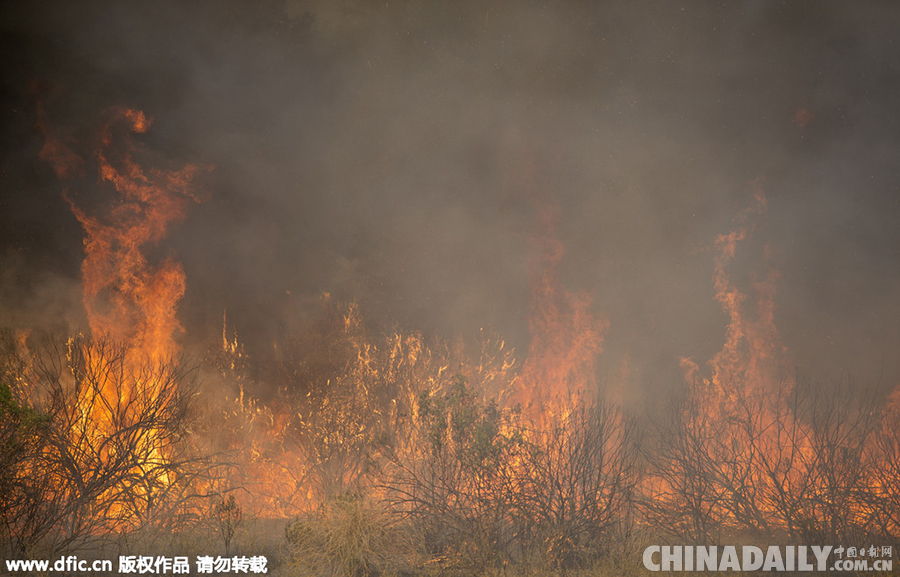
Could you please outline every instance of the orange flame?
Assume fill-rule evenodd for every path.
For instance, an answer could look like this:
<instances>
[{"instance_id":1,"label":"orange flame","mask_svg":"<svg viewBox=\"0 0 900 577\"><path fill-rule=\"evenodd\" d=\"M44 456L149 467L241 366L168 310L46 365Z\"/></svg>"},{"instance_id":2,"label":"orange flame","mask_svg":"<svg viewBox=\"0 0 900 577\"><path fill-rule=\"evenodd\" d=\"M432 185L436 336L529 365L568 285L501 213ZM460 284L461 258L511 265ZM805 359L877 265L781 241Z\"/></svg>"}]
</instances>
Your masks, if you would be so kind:
<instances>
[{"instance_id":1,"label":"orange flame","mask_svg":"<svg viewBox=\"0 0 900 577\"><path fill-rule=\"evenodd\" d=\"M134 402L161 397L163 385L146 367L168 362L179 349L174 338L181 328L176 317L177 305L185 291L185 275L180 264L168 257L155 267L148 259L146 251L165 237L169 224L183 218L188 201L196 200L191 191L191 181L199 168L190 164L179 170L144 170L133 158L137 148L129 134L146 132L151 123L141 111L115 107L106 113L107 119L99 131L99 146L94 155L100 182L111 185L117 196L111 207L91 213L76 204L66 191L62 194L85 231L85 257L82 264L83 300L92 334L97 337L108 338L127 347L123 373L112 374L92 365L104 362L102 350L89 351L87 361L96 374L99 398L90 392L79 392L75 402L81 416L71 432L74 443L94 443L103 448L103 439L132 424L129 420L142 418L129 412ZM38 124L46 139L41 158L51 163L60 179L78 176L86 162L54 134L39 105ZM150 431L146 445L141 448L143 458L158 465L167 463L157 431ZM132 522L127 504L113 502L108 513L122 527ZM172 481L165 474L162 482L167 484Z\"/></svg>"},{"instance_id":2,"label":"orange flame","mask_svg":"<svg viewBox=\"0 0 900 577\"><path fill-rule=\"evenodd\" d=\"M764 217L767 207L767 202L762 190L756 190L755 204L744 211L737 218L738 227L732 232L718 236L715 242L716 253L713 279L715 297L728 317L724 346L708 363L711 369L711 377L709 381L716 394L728 397L738 390L760 392L772 389L787 377L787 353L775 324L775 295L779 272L768 266L765 279L754 282L755 310L748 310L748 297L728 274L727 267L734 259L739 244L749 238L753 227L753 217ZM699 368L690 358L682 358L681 363L687 381L695 384L700 381ZM769 256L769 248L765 247L766 261Z\"/></svg>"},{"instance_id":3,"label":"orange flame","mask_svg":"<svg viewBox=\"0 0 900 577\"><path fill-rule=\"evenodd\" d=\"M185 290L185 275L180 264L169 258L156 266L149 264L145 251L164 237L170 224L183 218L187 203L196 199L191 190L192 180L198 170L198 166L188 165L178 171L145 170L132 158L137 147L127 133L145 133L152 123L142 111L118 107L107 111L107 120L100 129L100 145L95 154L100 181L112 185L118 196L116 203L101 214L90 214L79 206L64 192L74 214L85 230L85 259L82 265L84 295L83 300L92 333L130 343L136 356L151 360L163 359L179 351L173 337L182 329L176 318L176 307ZM67 179L80 174L85 163L51 128L42 107L37 105L37 126L46 139L39 157L51 163L60 178ZM114 141L122 134L124 141L120 146Z\"/></svg>"},{"instance_id":4,"label":"orange flame","mask_svg":"<svg viewBox=\"0 0 900 577\"><path fill-rule=\"evenodd\" d=\"M760 526L778 522L779 511L772 495L788 490L803 474L813 455L807 427L791 414L788 400L795 383L788 370L788 355L775 324L775 285L780 275L768 265L769 249L765 246L766 277L753 283L753 299L744 293L728 271L741 243L747 241L767 208L765 196L757 188L754 205L737 215L735 231L716 237L713 282L716 298L728 318L723 348L708 362L710 377L704 377L700 368L691 358L681 358L681 367L690 386L689 396L696 409L685 413L688 436L698 444L688 458L700 463L716 463L719 470L714 491L731 491L728 479L739 479L759 492L758 502L746 509L746 503L734 504L735 509L711 499L708 505L710 514L718 515L725 526L736 521L736 517L751 518ZM677 510L678 504L671 501L681 498L663 478L649 478L647 490ZM729 462L727 451L737 451L741 459ZM708 495L692 494L692 498L709 498Z\"/></svg>"},{"instance_id":5,"label":"orange flame","mask_svg":"<svg viewBox=\"0 0 900 577\"><path fill-rule=\"evenodd\" d=\"M142 133L148 129L150 122L139 110L115 109L101 131L101 148L97 154L101 180L112 184L120 197L120 202L103 214L90 215L70 201L74 213L86 232L85 245L86 255L83 263L84 301L92 332L131 342L142 357L154 360L165 358L177 352L174 335L182 329L176 318L177 304L185 291L185 276L181 265L170 258L155 267L149 264L144 250L164 237L169 224L183 218L187 202L194 199L189 186L198 167L190 165L176 171L144 171L132 158L133 143L127 140L124 155L113 150L113 129L123 122L131 132Z\"/></svg>"},{"instance_id":6,"label":"orange flame","mask_svg":"<svg viewBox=\"0 0 900 577\"><path fill-rule=\"evenodd\" d=\"M559 269L564 253L563 244L555 237L554 230L558 217L556 207L545 205L540 208L541 231L531 241L530 270L532 299L529 325L532 342L511 402L520 403L532 419L546 419L565 414L573 405L576 399L591 392L596 383L594 369L597 355L602 352L603 336L608 327L608 321L595 319L590 310L591 298L586 292L570 293L563 287L559 277Z\"/></svg>"}]
</instances>

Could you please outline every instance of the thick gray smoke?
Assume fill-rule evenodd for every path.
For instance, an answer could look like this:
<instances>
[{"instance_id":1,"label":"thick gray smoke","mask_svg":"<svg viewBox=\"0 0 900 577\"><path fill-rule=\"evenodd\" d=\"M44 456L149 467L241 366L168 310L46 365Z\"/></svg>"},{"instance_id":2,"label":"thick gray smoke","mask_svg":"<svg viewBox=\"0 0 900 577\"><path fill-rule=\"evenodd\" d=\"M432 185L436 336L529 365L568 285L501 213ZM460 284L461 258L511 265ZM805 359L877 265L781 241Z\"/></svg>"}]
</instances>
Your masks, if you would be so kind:
<instances>
[{"instance_id":1,"label":"thick gray smoke","mask_svg":"<svg viewBox=\"0 0 900 577\"><path fill-rule=\"evenodd\" d=\"M524 355L528 341L528 239L537 230L536 202L559 205L558 236L566 248L561 274L566 288L593 294L593 311L610 322L600 376L615 381L627 364L630 385L640 392L668 386L679 379L678 358L689 355L702 364L722 346L727 319L712 295L713 243L762 189L769 209L734 262L733 275L749 291L770 265L779 270L776 321L799 369L817 379L834 380L848 373L861 382L900 383L900 149L900 5L887 2L615 2L282 0L212 2L59 2L7 5L2 12L2 163L0 167L0 322L13 325L72 329L83 322L78 285L82 231L61 195L62 185L38 156L43 140L36 127L35 103L72 142L88 151L103 110L118 104L143 109L155 122L141 141L159 165L206 164L215 168L202 179L204 198L157 249L183 262L188 291L179 308L187 346L206 343L220 332L223 309L247 345L261 351L311 313L321 292L358 302L375 331L394 325L448 338L472 338L482 328L498 331ZM90 203L94 181L86 176L71 194Z\"/></svg>"}]
</instances>

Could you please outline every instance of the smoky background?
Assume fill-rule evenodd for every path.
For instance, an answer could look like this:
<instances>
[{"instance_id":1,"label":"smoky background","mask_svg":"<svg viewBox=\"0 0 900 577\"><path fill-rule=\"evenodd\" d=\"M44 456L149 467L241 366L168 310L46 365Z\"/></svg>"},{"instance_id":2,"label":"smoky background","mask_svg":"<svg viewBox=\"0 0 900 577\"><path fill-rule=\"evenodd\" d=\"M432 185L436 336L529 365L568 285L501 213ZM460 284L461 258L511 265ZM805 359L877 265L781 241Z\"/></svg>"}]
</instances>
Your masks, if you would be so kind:
<instances>
[{"instance_id":1,"label":"smoky background","mask_svg":"<svg viewBox=\"0 0 900 577\"><path fill-rule=\"evenodd\" d=\"M601 382L623 382L635 401L681 382L679 358L690 355L701 365L722 346L727 318L713 297L713 243L762 189L769 207L728 270L748 294L770 266L779 271L776 324L799 371L824 382L852 375L855 382L893 387L900 379L900 256L898 138L898 8L893 3L734 2L729 4L641 2L288 2L111 2L8 4L2 10L2 155L0 173L0 321L11 326L72 331L85 326L79 284L83 232L61 195L63 186L39 156L43 138L35 127L37 101L65 137L88 152L102 111L118 104L141 108L155 123L140 140L156 165L193 163L213 167L199 179L202 199L152 252L182 262L188 287L179 309L185 349L198 351L221 336L223 311L252 356L265 357L281 336L300 330L317 314L321 293L358 302L371 332L397 327L447 339L476 340L484 329L501 334L523 359L529 343L529 239L539 232L537 206L557 206L556 234L566 249L559 274L566 289L591 294L594 315L610 321L598 367ZM73 197L97 203L96 177L88 173L70 188Z\"/></svg>"}]
</instances>

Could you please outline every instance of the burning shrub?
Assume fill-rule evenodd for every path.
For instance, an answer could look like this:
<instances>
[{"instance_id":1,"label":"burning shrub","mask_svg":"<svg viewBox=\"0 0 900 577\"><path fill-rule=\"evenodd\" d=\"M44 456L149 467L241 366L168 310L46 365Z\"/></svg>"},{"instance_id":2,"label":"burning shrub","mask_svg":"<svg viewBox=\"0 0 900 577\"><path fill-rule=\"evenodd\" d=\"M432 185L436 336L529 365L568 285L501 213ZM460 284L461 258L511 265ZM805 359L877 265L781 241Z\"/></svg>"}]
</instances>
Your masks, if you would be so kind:
<instances>
[{"instance_id":1,"label":"burning shrub","mask_svg":"<svg viewBox=\"0 0 900 577\"><path fill-rule=\"evenodd\" d=\"M656 527L697 543L715 542L723 535L739 533L762 537L782 536L807 542L838 542L851 539L890 537L890 505L878 498L888 495L879 476L892 465L882 462L885 454L870 451L880 446L890 453L890 434L876 438L878 422L873 404L845 386L831 388L804 383L789 389L784 386L764 392L737 387L714 403L715 392L694 387L658 433L660 444L649 452L653 475L645 503L649 521ZM880 535L872 517L883 519Z\"/></svg>"},{"instance_id":2,"label":"burning shrub","mask_svg":"<svg viewBox=\"0 0 900 577\"><path fill-rule=\"evenodd\" d=\"M225 341L224 351L213 351L209 358L226 383L238 390L237 398L209 411L214 423L206 433L211 445L224 452L230 464L228 486L242 489L253 512L272 517L292 517L312 510L334 496L365 491L378 471L380 455L385 447L402 445L416 386L430 378L439 356L423 345L421 335L390 335L376 344L367 339L355 305L338 306L324 298L323 317L312 331L322 338L293 337L279 343L277 359L262 361L245 356L238 345ZM272 387L255 381L261 377L272 377L279 386L265 403L244 392Z\"/></svg>"},{"instance_id":3,"label":"burning shrub","mask_svg":"<svg viewBox=\"0 0 900 577\"><path fill-rule=\"evenodd\" d=\"M895 544L900 544L900 388L890 396L881 417L874 443L871 447L873 465L871 470L874 478L874 490L870 496L872 503L872 513L871 522L883 535L893 537Z\"/></svg>"},{"instance_id":4,"label":"burning shrub","mask_svg":"<svg viewBox=\"0 0 900 577\"><path fill-rule=\"evenodd\" d=\"M429 553L444 559L452 565L475 571L510 562L517 532L514 521L516 480L513 466L524 440L507 415L499 411L494 403L479 401L462 376L457 376L450 385L436 391L423 391L419 397L412 450L392 455L391 475L383 487L396 511L408 516L424 537Z\"/></svg>"},{"instance_id":5,"label":"burning shrub","mask_svg":"<svg viewBox=\"0 0 900 577\"><path fill-rule=\"evenodd\" d=\"M10 478L3 512L8 542L21 552L39 546L52 550L147 527L171 527L171 522L183 526L191 513L189 503L198 496L191 487L203 461L185 454L183 445L192 375L182 364L171 362L136 364L126 347L101 339L76 339L64 343L50 339L33 354L21 348L6 353L18 359L15 381L21 384L22 397L5 405L15 418L19 448L26 448L21 439L28 439L27 450L17 452L18 463Z\"/></svg>"},{"instance_id":6,"label":"burning shrub","mask_svg":"<svg viewBox=\"0 0 900 577\"><path fill-rule=\"evenodd\" d=\"M639 479L636 429L633 423L615 407L602 403L597 403L590 406L580 405L549 430L530 434L529 449L523 453L517 505L520 518L527 521L523 542L545 562L556 568L569 568L591 564L602 556L619 529L631 518L633 500Z\"/></svg>"},{"instance_id":7,"label":"burning shrub","mask_svg":"<svg viewBox=\"0 0 900 577\"><path fill-rule=\"evenodd\" d=\"M396 510L408 516L424 537L429 553L457 570L475 572L517 564L535 564L556 569L590 565L602 555L614 532L628 517L638 476L635 429L620 412L606 405L578 406L556 419L549 430L538 430L514 410L500 410L492 400L482 401L461 376L438 391L421 393L418 405L415 451L394 455L392 473L383 486Z\"/></svg>"},{"instance_id":8,"label":"burning shrub","mask_svg":"<svg viewBox=\"0 0 900 577\"><path fill-rule=\"evenodd\" d=\"M374 339L365 332L357 306L336 304L327 297L322 300L321 316L305 331L279 342L274 359L249 358L235 341L223 340L223 349L210 352L209 361L224 382L237 393L236 398L210 410L210 428L204 434L230 464L227 487L240 489L252 514L286 518L316 509L322 503L341 494L362 493L382 483L383 468L397 456L410 454L420 448L413 432L420 392L444 387L449 366L458 365L480 386L502 391L513 377L509 349L486 340L475 363L462 360L441 342L428 347L420 334L390 333ZM269 398L264 402L248 392L270 390ZM278 385L274 392L270 383L257 381L269 377ZM462 420L455 425L461 431L468 428ZM477 435L489 433L487 427Z\"/></svg>"}]
</instances>

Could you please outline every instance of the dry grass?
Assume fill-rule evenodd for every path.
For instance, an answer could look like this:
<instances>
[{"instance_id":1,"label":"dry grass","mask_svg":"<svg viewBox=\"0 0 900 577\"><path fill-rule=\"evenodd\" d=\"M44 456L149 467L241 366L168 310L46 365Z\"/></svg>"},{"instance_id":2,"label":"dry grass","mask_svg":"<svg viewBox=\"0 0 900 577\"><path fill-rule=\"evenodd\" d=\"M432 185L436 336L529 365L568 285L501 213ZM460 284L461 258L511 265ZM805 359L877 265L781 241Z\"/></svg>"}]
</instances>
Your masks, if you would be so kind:
<instances>
[{"instance_id":1,"label":"dry grass","mask_svg":"<svg viewBox=\"0 0 900 577\"><path fill-rule=\"evenodd\" d=\"M412 568L418 563L420 548L412 533L394 519L378 504L358 494L347 494L331 499L313 513L302 516L288 526L286 530L287 554L282 574L300 577L356 577L413 575Z\"/></svg>"}]
</instances>

